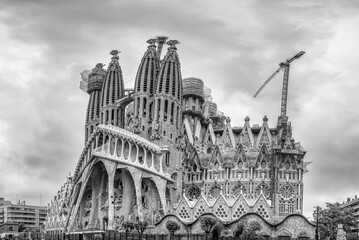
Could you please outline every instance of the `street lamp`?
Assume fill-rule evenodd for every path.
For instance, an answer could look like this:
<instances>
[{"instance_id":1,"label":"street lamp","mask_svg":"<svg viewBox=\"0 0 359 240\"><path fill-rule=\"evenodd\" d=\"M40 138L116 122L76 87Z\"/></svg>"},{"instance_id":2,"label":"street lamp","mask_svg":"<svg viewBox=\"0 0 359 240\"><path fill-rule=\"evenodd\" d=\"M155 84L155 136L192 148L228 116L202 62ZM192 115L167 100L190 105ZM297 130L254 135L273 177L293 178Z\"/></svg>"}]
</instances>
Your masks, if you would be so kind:
<instances>
[{"instance_id":1,"label":"street lamp","mask_svg":"<svg viewBox=\"0 0 359 240\"><path fill-rule=\"evenodd\" d=\"M319 240L318 228L318 224L319 210L319 206L317 206L317 216L316 223L315 238L317 240Z\"/></svg>"}]
</instances>

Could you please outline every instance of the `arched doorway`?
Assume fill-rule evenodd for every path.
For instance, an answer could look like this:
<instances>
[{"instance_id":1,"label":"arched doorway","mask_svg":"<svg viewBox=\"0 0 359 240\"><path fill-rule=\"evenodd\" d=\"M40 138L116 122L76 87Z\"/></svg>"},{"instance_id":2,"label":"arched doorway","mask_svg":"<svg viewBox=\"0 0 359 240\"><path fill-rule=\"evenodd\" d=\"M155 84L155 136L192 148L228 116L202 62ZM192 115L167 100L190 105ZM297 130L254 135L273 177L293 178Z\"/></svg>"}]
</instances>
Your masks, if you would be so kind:
<instances>
[{"instance_id":1,"label":"arched doorway","mask_svg":"<svg viewBox=\"0 0 359 240\"><path fill-rule=\"evenodd\" d=\"M236 232L234 237L236 238L234 239L239 239L243 232L243 230L239 230L237 231Z\"/></svg>"},{"instance_id":2,"label":"arched doorway","mask_svg":"<svg viewBox=\"0 0 359 240\"><path fill-rule=\"evenodd\" d=\"M219 233L217 229L214 229L212 232L212 240L219 240Z\"/></svg>"}]
</instances>

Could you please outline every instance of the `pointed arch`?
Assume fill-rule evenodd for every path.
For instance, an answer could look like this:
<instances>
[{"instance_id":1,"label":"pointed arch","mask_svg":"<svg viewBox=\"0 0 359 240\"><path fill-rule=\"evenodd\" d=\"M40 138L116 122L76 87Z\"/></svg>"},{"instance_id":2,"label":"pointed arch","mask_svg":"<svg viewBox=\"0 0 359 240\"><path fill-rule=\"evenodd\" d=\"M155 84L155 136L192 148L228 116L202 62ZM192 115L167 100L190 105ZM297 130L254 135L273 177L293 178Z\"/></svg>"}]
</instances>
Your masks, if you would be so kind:
<instances>
[{"instance_id":1,"label":"pointed arch","mask_svg":"<svg viewBox=\"0 0 359 240\"><path fill-rule=\"evenodd\" d=\"M182 220L186 222L190 222L192 220L192 216L193 216L191 208L189 203L185 197L183 196L182 196L177 207L175 211L176 214L175 215L179 217Z\"/></svg>"},{"instance_id":2,"label":"pointed arch","mask_svg":"<svg viewBox=\"0 0 359 240\"><path fill-rule=\"evenodd\" d=\"M241 142L243 146L245 150L246 150L250 149L254 147L254 139L253 134L250 127L249 122L250 121L246 121L244 126L240 134L239 133L240 140L240 144Z\"/></svg>"},{"instance_id":3,"label":"pointed arch","mask_svg":"<svg viewBox=\"0 0 359 240\"><path fill-rule=\"evenodd\" d=\"M242 144L243 143L239 143L237 147L237 149L234 158L234 165L235 163L240 170L242 167L243 166L248 167L248 163L244 148ZM240 162L243 165L239 166Z\"/></svg>"},{"instance_id":4,"label":"pointed arch","mask_svg":"<svg viewBox=\"0 0 359 240\"><path fill-rule=\"evenodd\" d=\"M203 142L204 143L209 143L214 144L216 142L216 138L215 136L213 127L211 123L209 123L207 128L206 128L204 137Z\"/></svg>"},{"instance_id":5,"label":"pointed arch","mask_svg":"<svg viewBox=\"0 0 359 240\"><path fill-rule=\"evenodd\" d=\"M222 140L226 146L230 145L230 148L235 149L236 145L234 136L230 123L230 121L227 121L227 123L221 137L222 139Z\"/></svg>"},{"instance_id":6,"label":"pointed arch","mask_svg":"<svg viewBox=\"0 0 359 240\"><path fill-rule=\"evenodd\" d=\"M261 148L264 144L268 149L271 145L272 141L272 136L270 131L268 125L267 121L264 121L263 123L256 142L256 148Z\"/></svg>"},{"instance_id":7,"label":"pointed arch","mask_svg":"<svg viewBox=\"0 0 359 240\"><path fill-rule=\"evenodd\" d=\"M265 161L266 167L265 167L266 169L269 162L270 162L269 160L270 154L268 149L266 145L262 145L260 149L259 153L255 160L255 167L258 168L262 168L262 162Z\"/></svg>"},{"instance_id":8,"label":"pointed arch","mask_svg":"<svg viewBox=\"0 0 359 240\"><path fill-rule=\"evenodd\" d=\"M193 144L193 141L194 139L190 124L187 117L185 117L183 123L184 128L186 132L186 134L190 143Z\"/></svg>"},{"instance_id":9,"label":"pointed arch","mask_svg":"<svg viewBox=\"0 0 359 240\"><path fill-rule=\"evenodd\" d=\"M223 161L221 152L218 146L216 145L211 157L210 163L212 164L210 165L216 165L218 163L220 167L222 165Z\"/></svg>"},{"instance_id":10,"label":"pointed arch","mask_svg":"<svg viewBox=\"0 0 359 240\"><path fill-rule=\"evenodd\" d=\"M263 194L260 194L255 203L253 206L253 211L254 211L258 214L263 218L266 220L269 220L271 217L271 210L269 205Z\"/></svg>"},{"instance_id":11,"label":"pointed arch","mask_svg":"<svg viewBox=\"0 0 359 240\"><path fill-rule=\"evenodd\" d=\"M240 194L236 201L232 207L232 219L238 219L242 217L245 214L249 212L250 212L250 208L248 203L243 195L244 194Z\"/></svg>"}]
</instances>

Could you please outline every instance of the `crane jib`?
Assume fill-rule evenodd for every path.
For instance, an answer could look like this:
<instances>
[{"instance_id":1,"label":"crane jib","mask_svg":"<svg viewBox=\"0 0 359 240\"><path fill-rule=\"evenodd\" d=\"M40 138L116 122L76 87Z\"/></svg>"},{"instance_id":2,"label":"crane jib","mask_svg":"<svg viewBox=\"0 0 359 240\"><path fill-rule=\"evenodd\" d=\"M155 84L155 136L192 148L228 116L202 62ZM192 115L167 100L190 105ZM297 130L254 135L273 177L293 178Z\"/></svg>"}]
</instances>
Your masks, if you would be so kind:
<instances>
[{"instance_id":1,"label":"crane jib","mask_svg":"<svg viewBox=\"0 0 359 240\"><path fill-rule=\"evenodd\" d=\"M254 97L256 97L261 91L274 77L281 69L284 69L283 84L282 92L281 109L281 115L282 117L286 115L287 101L288 91L288 87L289 73L290 63L304 55L306 53L303 51L298 52L295 56L291 58L286 60L286 61L279 64L280 66L280 68L269 77L259 89L255 94Z\"/></svg>"}]
</instances>

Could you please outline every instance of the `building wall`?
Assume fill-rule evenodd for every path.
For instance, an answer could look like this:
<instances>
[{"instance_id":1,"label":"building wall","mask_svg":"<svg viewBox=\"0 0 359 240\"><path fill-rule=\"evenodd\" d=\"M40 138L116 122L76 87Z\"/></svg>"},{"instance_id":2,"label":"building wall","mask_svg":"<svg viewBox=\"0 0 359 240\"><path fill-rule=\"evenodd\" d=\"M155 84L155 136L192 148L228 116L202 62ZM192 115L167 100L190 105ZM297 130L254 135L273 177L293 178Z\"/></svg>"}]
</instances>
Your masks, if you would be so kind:
<instances>
[{"instance_id":1,"label":"building wall","mask_svg":"<svg viewBox=\"0 0 359 240\"><path fill-rule=\"evenodd\" d=\"M10 222L8 222L1 224L0 225L0 234L6 233L7 235L12 234L18 233L18 223L12 222L8 221Z\"/></svg>"},{"instance_id":2,"label":"building wall","mask_svg":"<svg viewBox=\"0 0 359 240\"><path fill-rule=\"evenodd\" d=\"M356 218L356 219L358 226L356 230L359 230L359 199L356 194L355 197L356 198L347 198L347 201L342 203L341 206L342 208L347 209L351 208L353 211Z\"/></svg>"},{"instance_id":3,"label":"building wall","mask_svg":"<svg viewBox=\"0 0 359 240\"><path fill-rule=\"evenodd\" d=\"M0 205L0 221L7 222L7 221L11 221L19 223L23 223L26 227L37 227L42 226L45 221L46 221L47 209L46 207L26 205L24 201L20 204L13 204L8 202L6 205Z\"/></svg>"}]
</instances>

